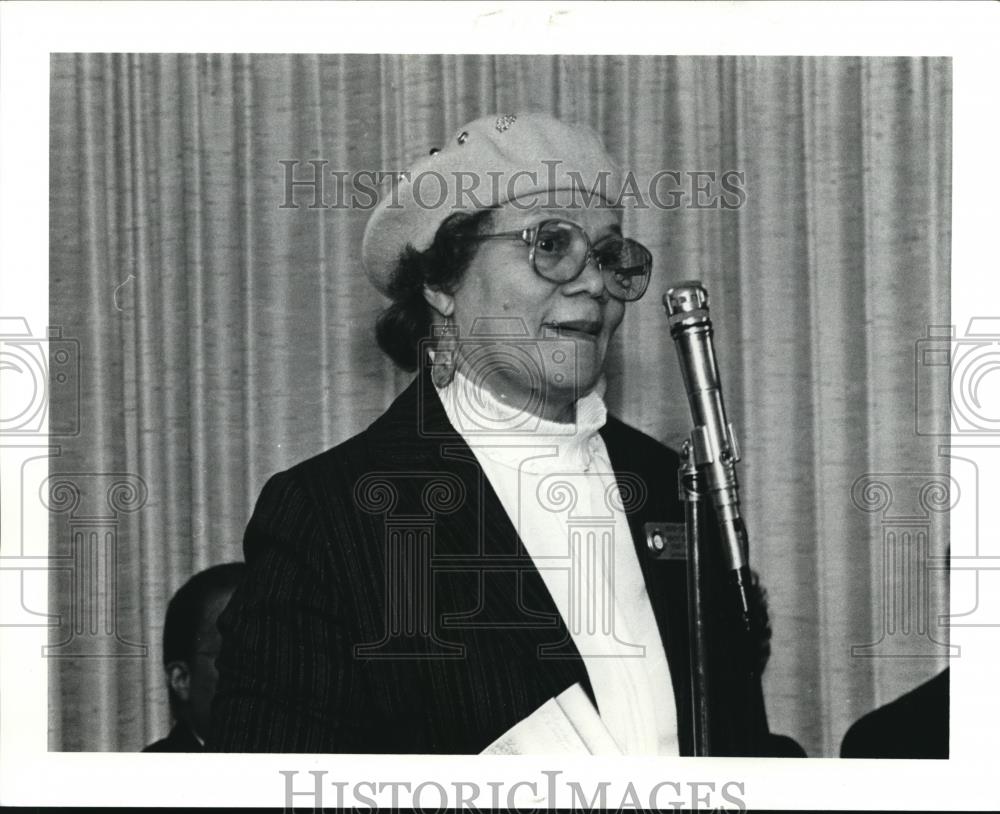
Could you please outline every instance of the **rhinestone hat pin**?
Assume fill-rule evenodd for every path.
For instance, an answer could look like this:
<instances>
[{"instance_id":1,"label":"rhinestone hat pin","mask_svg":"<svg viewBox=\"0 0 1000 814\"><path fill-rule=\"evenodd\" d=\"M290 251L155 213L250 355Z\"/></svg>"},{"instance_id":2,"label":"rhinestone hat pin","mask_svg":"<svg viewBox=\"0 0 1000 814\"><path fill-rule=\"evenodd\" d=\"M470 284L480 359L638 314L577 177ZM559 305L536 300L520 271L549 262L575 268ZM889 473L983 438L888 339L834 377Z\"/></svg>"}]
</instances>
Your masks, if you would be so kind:
<instances>
[{"instance_id":1,"label":"rhinestone hat pin","mask_svg":"<svg viewBox=\"0 0 1000 814\"><path fill-rule=\"evenodd\" d=\"M516 121L517 117L513 114L506 114L499 117L498 118L495 124L495 129L499 132L504 132L509 129L512 124Z\"/></svg>"}]
</instances>

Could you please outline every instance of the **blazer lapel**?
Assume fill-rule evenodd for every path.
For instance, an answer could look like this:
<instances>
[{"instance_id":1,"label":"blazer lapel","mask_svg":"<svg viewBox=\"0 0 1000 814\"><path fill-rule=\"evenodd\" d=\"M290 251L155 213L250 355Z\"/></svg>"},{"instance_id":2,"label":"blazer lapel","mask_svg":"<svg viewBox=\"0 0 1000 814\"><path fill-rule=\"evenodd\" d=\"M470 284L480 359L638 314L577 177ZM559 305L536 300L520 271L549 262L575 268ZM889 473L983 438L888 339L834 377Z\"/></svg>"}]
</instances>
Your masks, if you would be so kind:
<instances>
[{"instance_id":1,"label":"blazer lapel","mask_svg":"<svg viewBox=\"0 0 1000 814\"><path fill-rule=\"evenodd\" d=\"M601 431L619 486L636 554L665 647L672 644L668 637L679 621L686 625L686 613L677 613L686 609L686 566L683 560L656 560L648 552L645 537L645 523L650 522L683 522L683 509L677 495L677 471L675 454L668 456L668 466L663 469L654 468L645 454L629 436L634 433L610 416L609 421Z\"/></svg>"},{"instance_id":2,"label":"blazer lapel","mask_svg":"<svg viewBox=\"0 0 1000 814\"><path fill-rule=\"evenodd\" d=\"M648 553L645 537L645 523L650 522L683 522L683 507L677 495L677 475L679 460L671 450L667 456L650 457L641 436L611 416L601 432L621 491L637 557L668 662L676 706L681 754L692 754L689 701L690 693L690 662L687 599L687 577L686 562L682 560L656 560ZM651 462L662 458L666 459L666 465Z\"/></svg>"},{"instance_id":3,"label":"blazer lapel","mask_svg":"<svg viewBox=\"0 0 1000 814\"><path fill-rule=\"evenodd\" d=\"M442 600L439 621L443 636L449 630L472 629L497 632L522 652L548 653L557 642L562 658L546 657L553 662L564 660L571 663L562 668L590 689L583 663L548 590L500 500L469 445L452 427L427 370L423 371L374 426L372 453L375 460L389 460L414 476L399 478L397 513L427 513L429 478L440 477L460 495L451 503L442 501L434 523L434 573L454 589L435 591Z\"/></svg>"}]
</instances>

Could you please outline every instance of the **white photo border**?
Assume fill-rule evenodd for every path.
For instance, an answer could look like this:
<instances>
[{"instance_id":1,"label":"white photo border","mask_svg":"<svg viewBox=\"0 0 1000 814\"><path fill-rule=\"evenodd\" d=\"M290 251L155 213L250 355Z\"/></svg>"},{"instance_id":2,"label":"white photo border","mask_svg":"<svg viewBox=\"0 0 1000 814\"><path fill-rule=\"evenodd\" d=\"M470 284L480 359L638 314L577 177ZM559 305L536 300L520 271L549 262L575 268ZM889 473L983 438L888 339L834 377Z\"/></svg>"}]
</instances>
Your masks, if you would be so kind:
<instances>
[{"instance_id":1,"label":"white photo border","mask_svg":"<svg viewBox=\"0 0 1000 814\"><path fill-rule=\"evenodd\" d=\"M48 167L49 54L60 52L332 52L343 43L351 53L571 53L946 56L953 60L953 188L952 323L960 330L989 303L1000 312L995 241L1000 170L991 160L1000 126L996 97L1000 66L1000 7L990 3L455 3L135 3L13 3L0 4L0 293L3 313L24 315L31 325L48 325L48 173L74 169ZM296 790L308 789L311 770L323 771L327 781L438 781L449 789L456 779L511 783L543 779L542 771L562 771L561 780L588 783L598 773L616 789L650 787L661 782L743 784L738 795L748 809L984 809L996 804L989 783L996 771L1000 707L993 653L1000 653L1000 628L952 628L951 642L962 647L951 673L951 759L946 761L738 760L732 759L455 757L81 754L48 752L48 667L39 654L48 629L0 627L0 802L6 805L284 806L286 771L295 771ZM10 527L13 473L3 469L2 545L6 552L23 530ZM24 534L47 541L47 515L41 506L24 519ZM968 583L952 575L952 608L974 606ZM953 517L951 540L975 534L974 519ZM325 805L335 805L335 786L327 784ZM312 806L309 797L298 796L295 804Z\"/></svg>"}]
</instances>

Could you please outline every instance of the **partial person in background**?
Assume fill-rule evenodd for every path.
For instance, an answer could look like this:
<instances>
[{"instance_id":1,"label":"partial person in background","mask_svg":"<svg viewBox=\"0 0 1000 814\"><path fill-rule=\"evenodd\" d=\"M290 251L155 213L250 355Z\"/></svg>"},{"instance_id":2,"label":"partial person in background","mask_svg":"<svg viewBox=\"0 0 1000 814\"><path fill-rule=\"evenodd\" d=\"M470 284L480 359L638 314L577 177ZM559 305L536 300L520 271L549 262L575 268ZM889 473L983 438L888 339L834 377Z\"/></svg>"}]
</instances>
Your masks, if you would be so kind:
<instances>
[{"instance_id":1,"label":"partial person in background","mask_svg":"<svg viewBox=\"0 0 1000 814\"><path fill-rule=\"evenodd\" d=\"M949 758L949 670L947 669L915 689L867 714L854 723L844 737L841 748L841 758L945 759Z\"/></svg>"},{"instance_id":2,"label":"partial person in background","mask_svg":"<svg viewBox=\"0 0 1000 814\"><path fill-rule=\"evenodd\" d=\"M145 752L201 752L210 726L210 713L218 676L215 665L220 645L220 638L216 622L243 577L245 566L239 561L211 567L193 576L174 594L167 608L163 637L163 663L166 676L173 727L168 735L145 748Z\"/></svg>"}]
</instances>

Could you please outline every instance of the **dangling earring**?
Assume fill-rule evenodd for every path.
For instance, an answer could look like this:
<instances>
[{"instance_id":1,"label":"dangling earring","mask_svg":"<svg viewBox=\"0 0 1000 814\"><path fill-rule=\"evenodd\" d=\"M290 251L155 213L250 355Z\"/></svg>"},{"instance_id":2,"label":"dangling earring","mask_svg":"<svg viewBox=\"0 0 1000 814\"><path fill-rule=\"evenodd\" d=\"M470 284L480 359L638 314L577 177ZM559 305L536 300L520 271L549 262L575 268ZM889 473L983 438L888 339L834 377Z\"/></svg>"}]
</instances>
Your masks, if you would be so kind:
<instances>
[{"instance_id":1,"label":"dangling earring","mask_svg":"<svg viewBox=\"0 0 1000 814\"><path fill-rule=\"evenodd\" d=\"M454 376L458 343L458 328L448 316L444 325L434 325L431 332L437 339L432 360L431 378L436 387L443 388L450 384Z\"/></svg>"}]
</instances>

